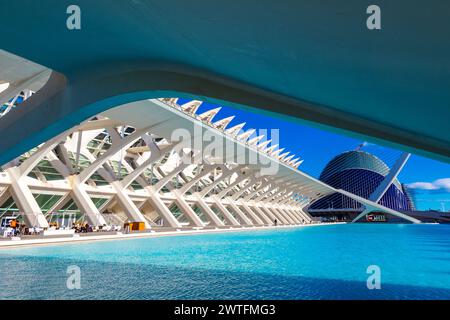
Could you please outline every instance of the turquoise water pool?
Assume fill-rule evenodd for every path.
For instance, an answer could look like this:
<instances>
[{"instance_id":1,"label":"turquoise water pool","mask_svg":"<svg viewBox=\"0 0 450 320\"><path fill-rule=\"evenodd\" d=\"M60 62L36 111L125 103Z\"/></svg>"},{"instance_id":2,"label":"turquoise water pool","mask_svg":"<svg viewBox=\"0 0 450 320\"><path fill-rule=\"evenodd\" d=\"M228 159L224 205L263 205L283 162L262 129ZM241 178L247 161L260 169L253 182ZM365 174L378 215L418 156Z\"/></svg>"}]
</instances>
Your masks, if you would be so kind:
<instances>
[{"instance_id":1,"label":"turquoise water pool","mask_svg":"<svg viewBox=\"0 0 450 320\"><path fill-rule=\"evenodd\" d=\"M246 299L450 299L450 225L383 225L353 224L214 234L154 238L35 247L10 250L0 250L0 299ZM381 271L381 290L368 290L366 284L368 276L366 270L369 265L378 265ZM78 265L81 271L81 290L67 290L67 266Z\"/></svg>"}]
</instances>

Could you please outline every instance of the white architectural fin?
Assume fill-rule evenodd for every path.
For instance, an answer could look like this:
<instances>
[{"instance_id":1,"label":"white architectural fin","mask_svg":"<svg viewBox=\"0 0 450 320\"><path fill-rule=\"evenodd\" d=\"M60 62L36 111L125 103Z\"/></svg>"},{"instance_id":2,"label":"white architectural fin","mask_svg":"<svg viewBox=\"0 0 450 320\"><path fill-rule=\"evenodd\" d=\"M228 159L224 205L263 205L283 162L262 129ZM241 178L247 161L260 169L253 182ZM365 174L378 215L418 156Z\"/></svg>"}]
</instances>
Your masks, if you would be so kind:
<instances>
[{"instance_id":1,"label":"white architectural fin","mask_svg":"<svg viewBox=\"0 0 450 320\"><path fill-rule=\"evenodd\" d=\"M281 160L281 161L289 154L291 153L289 151L284 153L280 155L279 156L279 160Z\"/></svg>"},{"instance_id":2,"label":"white architectural fin","mask_svg":"<svg viewBox=\"0 0 450 320\"><path fill-rule=\"evenodd\" d=\"M213 124L216 128L221 130L225 130L227 126L235 117L236 116L231 116L217 121Z\"/></svg>"},{"instance_id":3,"label":"white architectural fin","mask_svg":"<svg viewBox=\"0 0 450 320\"><path fill-rule=\"evenodd\" d=\"M176 106L178 101L178 98L162 98L161 100L165 103L172 106Z\"/></svg>"},{"instance_id":4,"label":"white architectural fin","mask_svg":"<svg viewBox=\"0 0 450 320\"><path fill-rule=\"evenodd\" d=\"M199 119L207 123L211 123L211 122L214 117L221 109L221 107L216 108L211 110L209 110L199 115L198 116Z\"/></svg>"},{"instance_id":5,"label":"white architectural fin","mask_svg":"<svg viewBox=\"0 0 450 320\"><path fill-rule=\"evenodd\" d=\"M272 140L267 140L257 145L257 148L261 150L267 149L265 148L270 144Z\"/></svg>"},{"instance_id":6,"label":"white architectural fin","mask_svg":"<svg viewBox=\"0 0 450 320\"><path fill-rule=\"evenodd\" d=\"M276 157L283 151L286 149L284 148L280 148L282 149L277 149L277 150L272 152L270 155Z\"/></svg>"},{"instance_id":7,"label":"white architectural fin","mask_svg":"<svg viewBox=\"0 0 450 320\"><path fill-rule=\"evenodd\" d=\"M301 161L296 162L293 166L296 168L297 168L302 164L304 160L299 160Z\"/></svg>"},{"instance_id":8,"label":"white architectural fin","mask_svg":"<svg viewBox=\"0 0 450 320\"><path fill-rule=\"evenodd\" d=\"M226 133L230 135L231 136L235 137L239 132L245 125L246 124L245 122L234 126L231 128L226 130Z\"/></svg>"},{"instance_id":9,"label":"white architectural fin","mask_svg":"<svg viewBox=\"0 0 450 320\"><path fill-rule=\"evenodd\" d=\"M256 131L255 129L251 129L241 134L237 137L238 139L243 141L247 141L250 136Z\"/></svg>"},{"instance_id":10,"label":"white architectural fin","mask_svg":"<svg viewBox=\"0 0 450 320\"><path fill-rule=\"evenodd\" d=\"M273 151L274 150L278 147L278 144L274 145L272 145L268 148L264 150L266 153L271 154Z\"/></svg>"},{"instance_id":11,"label":"white architectural fin","mask_svg":"<svg viewBox=\"0 0 450 320\"><path fill-rule=\"evenodd\" d=\"M289 156L282 160L285 162L289 164L291 160L295 157L295 154L293 154Z\"/></svg>"},{"instance_id":12,"label":"white architectural fin","mask_svg":"<svg viewBox=\"0 0 450 320\"><path fill-rule=\"evenodd\" d=\"M250 140L248 142L249 145L255 145L261 140L264 138L264 135L259 135L261 136L258 136L254 138L253 138Z\"/></svg>"},{"instance_id":13,"label":"white architectural fin","mask_svg":"<svg viewBox=\"0 0 450 320\"><path fill-rule=\"evenodd\" d=\"M191 114L195 114L198 109L202 103L202 101L197 100L193 100L191 101L186 103L181 106L182 110L187 113Z\"/></svg>"}]
</instances>

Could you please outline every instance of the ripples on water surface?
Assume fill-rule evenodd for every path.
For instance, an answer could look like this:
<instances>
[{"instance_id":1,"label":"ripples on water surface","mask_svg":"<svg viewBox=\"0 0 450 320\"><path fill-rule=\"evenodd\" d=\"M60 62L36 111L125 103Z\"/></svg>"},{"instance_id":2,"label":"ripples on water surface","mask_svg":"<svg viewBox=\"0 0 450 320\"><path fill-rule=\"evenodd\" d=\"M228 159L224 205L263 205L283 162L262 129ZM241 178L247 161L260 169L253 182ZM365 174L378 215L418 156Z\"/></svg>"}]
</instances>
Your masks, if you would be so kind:
<instances>
[{"instance_id":1,"label":"ripples on water surface","mask_svg":"<svg viewBox=\"0 0 450 320\"><path fill-rule=\"evenodd\" d=\"M0 251L0 299L239 299L450 299L450 225L382 225L355 224L258 231L154 238L48 246ZM382 290L368 290L366 286L367 275L366 270L368 265L378 265L381 269ZM68 265L77 265L82 269L81 290L66 290L67 270Z\"/></svg>"}]
</instances>

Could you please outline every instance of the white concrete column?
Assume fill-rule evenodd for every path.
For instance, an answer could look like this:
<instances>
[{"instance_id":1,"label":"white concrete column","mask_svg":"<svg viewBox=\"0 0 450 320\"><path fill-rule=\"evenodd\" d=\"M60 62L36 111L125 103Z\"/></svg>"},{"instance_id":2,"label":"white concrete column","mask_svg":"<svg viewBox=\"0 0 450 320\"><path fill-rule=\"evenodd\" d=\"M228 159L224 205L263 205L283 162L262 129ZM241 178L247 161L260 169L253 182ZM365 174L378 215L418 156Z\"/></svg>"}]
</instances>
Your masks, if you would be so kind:
<instances>
[{"instance_id":1,"label":"white concrete column","mask_svg":"<svg viewBox=\"0 0 450 320\"><path fill-rule=\"evenodd\" d=\"M172 193L175 197L175 202L177 205L181 210L186 217L197 227L203 227L206 225L195 212L189 204L185 201L184 197L179 194L178 190L172 190Z\"/></svg>"},{"instance_id":2,"label":"white concrete column","mask_svg":"<svg viewBox=\"0 0 450 320\"><path fill-rule=\"evenodd\" d=\"M196 202L197 204L206 215L208 216L212 223L213 224L217 226L223 226L225 225L223 222L216 214L201 197L197 195L197 200Z\"/></svg>"},{"instance_id":3,"label":"white concrete column","mask_svg":"<svg viewBox=\"0 0 450 320\"><path fill-rule=\"evenodd\" d=\"M25 177L20 177L20 171L17 167L13 167L5 170L9 176L11 183L10 188L10 192L18 208L23 214L25 222L29 227L33 227L48 228L48 223L34 197L25 180Z\"/></svg>"},{"instance_id":4,"label":"white concrete column","mask_svg":"<svg viewBox=\"0 0 450 320\"><path fill-rule=\"evenodd\" d=\"M116 192L116 198L120 206L123 208L124 212L131 222L144 222L146 229L150 229L151 225L150 224L127 194L126 193L126 189L123 188L120 181L115 181L110 183Z\"/></svg>"},{"instance_id":5,"label":"white concrete column","mask_svg":"<svg viewBox=\"0 0 450 320\"><path fill-rule=\"evenodd\" d=\"M254 225L254 224L240 209L235 203L233 199L229 198L229 204L235 213L244 221L246 225Z\"/></svg>"},{"instance_id":6,"label":"white concrete column","mask_svg":"<svg viewBox=\"0 0 450 320\"><path fill-rule=\"evenodd\" d=\"M240 224L239 222L228 210L215 195L211 198L214 200L214 203L216 206L221 212L230 225L235 226L239 226Z\"/></svg>"},{"instance_id":7,"label":"white concrete column","mask_svg":"<svg viewBox=\"0 0 450 320\"><path fill-rule=\"evenodd\" d=\"M99 226L106 225L106 221L98 209L95 205L85 189L86 186L78 181L78 176L71 176L67 178L71 184L72 188L72 196L79 210L86 215L90 223L95 226Z\"/></svg>"},{"instance_id":8,"label":"white concrete column","mask_svg":"<svg viewBox=\"0 0 450 320\"><path fill-rule=\"evenodd\" d=\"M149 195L148 200L149 202L161 218L163 218L165 223L166 223L170 226L176 228L181 228L182 226L181 224L170 211L164 203L159 197L157 193L154 192L151 188L152 187L146 187L147 190Z\"/></svg>"},{"instance_id":9,"label":"white concrete column","mask_svg":"<svg viewBox=\"0 0 450 320\"><path fill-rule=\"evenodd\" d=\"M277 207L273 206L271 209L274 211L278 212L281 215L290 223L288 224L295 224L295 222L288 214L281 210Z\"/></svg>"},{"instance_id":10,"label":"white concrete column","mask_svg":"<svg viewBox=\"0 0 450 320\"><path fill-rule=\"evenodd\" d=\"M278 210L282 212L286 215L295 223L300 223L300 220L295 215L290 212L286 206L279 204L278 203L277 208Z\"/></svg>"},{"instance_id":11,"label":"white concrete column","mask_svg":"<svg viewBox=\"0 0 450 320\"><path fill-rule=\"evenodd\" d=\"M288 215L291 219L292 220L297 224L301 223L301 222L296 215L291 212L287 207L283 205L279 205L279 210L283 212Z\"/></svg>"},{"instance_id":12,"label":"white concrete column","mask_svg":"<svg viewBox=\"0 0 450 320\"><path fill-rule=\"evenodd\" d=\"M266 215L266 213L261 210L256 204L255 204L251 206L251 209L254 209L265 222L269 225L273 225L274 221L274 219L272 219Z\"/></svg>"},{"instance_id":13,"label":"white concrete column","mask_svg":"<svg viewBox=\"0 0 450 320\"><path fill-rule=\"evenodd\" d=\"M304 210L300 208L296 208L295 210L294 208L294 211L301 215L304 219L307 222L311 222L312 220L311 216L304 211Z\"/></svg>"},{"instance_id":14,"label":"white concrete column","mask_svg":"<svg viewBox=\"0 0 450 320\"><path fill-rule=\"evenodd\" d=\"M266 216L270 218L272 222L272 224L274 223L275 219L277 220L279 224L283 224L283 222L276 216L271 212L268 210L264 210L264 204L260 205L261 204L255 204L258 208L260 212L264 212L266 215Z\"/></svg>"},{"instance_id":15,"label":"white concrete column","mask_svg":"<svg viewBox=\"0 0 450 320\"><path fill-rule=\"evenodd\" d=\"M264 206L260 208L264 209L263 210L277 217L278 221L281 221L282 223L287 225L291 223L282 215L278 212L274 210L272 209L274 208L269 208L266 206Z\"/></svg>"},{"instance_id":16,"label":"white concrete column","mask_svg":"<svg viewBox=\"0 0 450 320\"><path fill-rule=\"evenodd\" d=\"M265 223L250 209L247 205L242 203L238 203L250 217L253 221L255 224L260 225L264 225Z\"/></svg>"},{"instance_id":17,"label":"white concrete column","mask_svg":"<svg viewBox=\"0 0 450 320\"><path fill-rule=\"evenodd\" d=\"M291 214L292 215L296 217L296 219L300 222L298 223L302 223L302 220L305 220L300 214L294 211L292 207L288 207L286 210L290 212Z\"/></svg>"}]
</instances>

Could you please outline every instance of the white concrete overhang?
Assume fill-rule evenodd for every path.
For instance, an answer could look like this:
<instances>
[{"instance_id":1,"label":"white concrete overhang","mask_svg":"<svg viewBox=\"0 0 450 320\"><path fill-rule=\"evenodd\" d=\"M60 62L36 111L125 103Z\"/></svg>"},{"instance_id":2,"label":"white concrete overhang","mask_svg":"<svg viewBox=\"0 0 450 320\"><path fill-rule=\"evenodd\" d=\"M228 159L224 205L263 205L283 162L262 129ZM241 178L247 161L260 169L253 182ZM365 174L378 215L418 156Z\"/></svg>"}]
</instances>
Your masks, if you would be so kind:
<instances>
[{"instance_id":1,"label":"white concrete overhang","mask_svg":"<svg viewBox=\"0 0 450 320\"><path fill-rule=\"evenodd\" d=\"M319 197L336 192L335 189L310 176L302 171L292 167L282 161L279 161L277 157L273 157L255 147L237 139L223 133L223 131L200 121L195 117L181 111L158 100L152 99L126 104L109 110L100 114L114 121L119 121L127 124L139 129L146 128L153 133L165 138L170 141L176 138L177 129L189 134L196 141L192 145L194 149L199 148L205 150L212 141L222 141L223 150L219 150L224 155L222 159L223 163L233 163L237 159L256 159L256 163L246 165L257 169L266 168L278 168L274 174L280 178L288 178L290 183L298 184L300 190L300 187L308 189L308 194L315 197ZM230 155L226 150L232 147L235 152ZM201 137L208 136L207 140ZM261 173L264 175L264 169Z\"/></svg>"}]
</instances>

